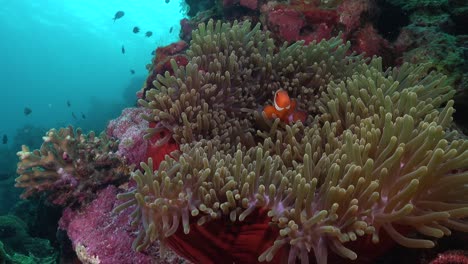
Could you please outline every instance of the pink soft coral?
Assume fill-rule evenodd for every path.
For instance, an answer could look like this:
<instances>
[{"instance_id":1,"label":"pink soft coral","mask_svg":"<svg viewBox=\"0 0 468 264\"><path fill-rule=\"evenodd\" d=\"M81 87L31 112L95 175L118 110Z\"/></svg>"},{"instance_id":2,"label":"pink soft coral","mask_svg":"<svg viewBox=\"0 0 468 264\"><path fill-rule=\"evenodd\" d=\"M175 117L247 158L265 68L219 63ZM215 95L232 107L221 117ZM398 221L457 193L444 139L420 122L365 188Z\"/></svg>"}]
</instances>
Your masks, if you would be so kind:
<instances>
[{"instance_id":1,"label":"pink soft coral","mask_svg":"<svg viewBox=\"0 0 468 264\"><path fill-rule=\"evenodd\" d=\"M110 186L100 192L94 201L80 210L65 209L62 217L59 222L59 228L66 231L78 256L82 260L84 258L98 260L100 264L115 263L158 263L162 264L173 263L188 263L170 251L166 252L165 256L161 256L158 243L146 252L137 252L132 249L132 242L135 238L135 230L128 223L131 210L125 210L119 214L113 214L112 211L114 207L118 202L115 195L119 192L115 186Z\"/></svg>"},{"instance_id":2,"label":"pink soft coral","mask_svg":"<svg viewBox=\"0 0 468 264\"><path fill-rule=\"evenodd\" d=\"M467 251L459 250L450 250L440 254L433 260L428 264L468 264L468 253Z\"/></svg>"},{"instance_id":3,"label":"pink soft coral","mask_svg":"<svg viewBox=\"0 0 468 264\"><path fill-rule=\"evenodd\" d=\"M142 108L125 108L119 117L111 121L110 122L107 128L107 133L108 135L119 139L119 145L117 153L127 158L129 163L137 165L141 162L146 160L146 150L148 146L148 141L143 138L144 135L149 126L148 122L142 118L142 114L149 114L149 110Z\"/></svg>"}]
</instances>

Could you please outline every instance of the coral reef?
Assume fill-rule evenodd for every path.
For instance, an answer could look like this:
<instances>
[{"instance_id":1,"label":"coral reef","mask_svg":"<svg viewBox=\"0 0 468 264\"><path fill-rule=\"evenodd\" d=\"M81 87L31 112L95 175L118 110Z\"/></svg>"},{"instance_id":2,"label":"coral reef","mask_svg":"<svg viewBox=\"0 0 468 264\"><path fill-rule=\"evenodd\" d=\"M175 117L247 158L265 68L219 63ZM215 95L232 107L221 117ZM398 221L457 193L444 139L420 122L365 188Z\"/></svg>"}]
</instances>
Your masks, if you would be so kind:
<instances>
[{"instance_id":1,"label":"coral reef","mask_svg":"<svg viewBox=\"0 0 468 264\"><path fill-rule=\"evenodd\" d=\"M172 60L174 75L166 72L164 76L160 75L153 83L156 88L146 92L146 100L139 100L139 104L151 110L151 115L144 118L157 125L149 130L151 135L167 129L172 132L160 141L161 146L172 137L178 143L187 143L196 140L218 138L227 144L235 145L240 142L246 145L253 145L256 132L254 124L258 122L261 115L257 109L263 108L265 103L271 104L275 93L280 88L289 92L291 98L298 99L297 109L308 111L312 116L319 112L315 103L328 82L349 76L353 73L353 68L360 56L345 56L350 44L341 46L341 41L335 38L328 42L323 42L306 50L302 48L303 42L298 42L288 47L284 46L279 52L275 51L274 41L261 31L259 23L251 30L250 23L236 24L231 28L228 24L215 24L211 21L207 25L201 24L193 37L190 48L186 53L190 63L185 67L180 67ZM304 60L295 61L293 56L304 56ZM304 87L308 87L307 92L302 92Z\"/></svg>"},{"instance_id":2,"label":"coral reef","mask_svg":"<svg viewBox=\"0 0 468 264\"><path fill-rule=\"evenodd\" d=\"M436 246L433 240L451 234L451 230L468 231L467 187L468 141L451 129L454 91L444 75L430 71L431 65L404 64L400 67L384 70L380 57L369 60L349 53L350 44L335 38L325 41L276 46L269 32L262 31L259 24L253 27L248 21L233 24L209 21L193 32L191 44L186 52L189 64L182 66L171 60L172 71L156 77L153 87L139 103L152 112L144 118L156 125L148 130L150 137L164 131L170 132L156 143L161 146L173 139L181 148L155 166L151 158L131 175L136 186L117 196L126 202L113 209L117 212L132 209L132 224L138 226L139 232L133 246L138 251L151 249L153 242L160 241L191 261L198 263L253 263L265 261L276 263L307 263L314 258L319 263L340 259L370 262L394 242L409 248L430 248ZM278 89L285 89L297 102L298 109L306 112L308 117L304 123L285 124L278 119L268 120L262 111Z\"/></svg>"},{"instance_id":3,"label":"coral reef","mask_svg":"<svg viewBox=\"0 0 468 264\"><path fill-rule=\"evenodd\" d=\"M86 202L94 198L95 191L109 184L120 184L128 179L130 167L126 165L126 160L116 153L118 145L116 141L108 137L103 133L99 136L95 136L94 131L84 135L80 129L74 130L71 126L59 130L51 129L44 138L44 142L39 150L30 151L28 147L23 145L22 151L18 152L19 160L17 171L19 176L16 180L16 187L25 188L22 198L26 198L34 194L45 193L51 203L63 206L79 203Z\"/></svg>"},{"instance_id":4,"label":"coral reef","mask_svg":"<svg viewBox=\"0 0 468 264\"><path fill-rule=\"evenodd\" d=\"M137 165L146 158L146 151L148 147L148 141L143 139L145 133L149 126L148 122L142 119L140 115L149 113L148 109L138 108L125 108L119 117L109 122L106 132L109 137L117 138L119 142L117 154L123 156L128 160L128 164Z\"/></svg>"},{"instance_id":5,"label":"coral reef","mask_svg":"<svg viewBox=\"0 0 468 264\"><path fill-rule=\"evenodd\" d=\"M189 15L190 19L184 19L180 21L181 27L180 38L187 43L191 41L191 31L197 28L198 23L206 23L210 19L223 19L223 21L246 20L262 23L264 28L271 31L271 36L277 43L298 41L302 40L306 43L328 39L341 33L341 37L351 43L350 50L364 53L368 58L375 55L383 57L384 65L394 65L396 59L400 54L401 50L395 50L393 44L382 36L376 27L378 19L379 9L374 1L364 0L342 1L306 1L302 0L292 1L238 0L214 0L192 1L187 0L186 3L190 9ZM144 98L145 92L155 87L153 83L156 79L157 74L164 75L165 71L173 71L168 59L163 64L167 51L161 51L162 55L156 54L156 60L148 67L151 71L140 98ZM171 57L176 57L176 63L180 66L185 66L187 62L184 52L185 48L173 49L181 44L174 43L168 46Z\"/></svg>"},{"instance_id":6,"label":"coral reef","mask_svg":"<svg viewBox=\"0 0 468 264\"><path fill-rule=\"evenodd\" d=\"M326 9L322 9L318 6L313 4L296 3L292 4L265 6L262 10L266 13L269 29L277 33L282 39L290 42L300 40L304 40L308 43L314 40L320 41L320 40L330 38L332 32L339 21L339 16L336 10ZM342 12L347 16L349 14Z\"/></svg>"},{"instance_id":7,"label":"coral reef","mask_svg":"<svg viewBox=\"0 0 468 264\"><path fill-rule=\"evenodd\" d=\"M62 248L60 263L106 263L260 263L373 263L465 263L467 259L468 229L468 139L457 130L468 131L468 122L452 121L455 109L461 117L467 105L468 33L464 24L468 15L465 0L382 1L362 0L187 0L189 18L181 20L180 42L157 48L142 89L137 93L138 107L124 109L118 118L110 122L105 133L97 136L92 132L87 135L70 127L47 132L41 148L32 152L25 145L19 153L17 187L24 188L23 198L34 196L39 204L21 203L14 211L23 221L14 216L0 216L0 263L54 263L58 257L46 239ZM25 127L12 143L26 140L31 149L40 147L32 135L40 129ZM11 171L1 171L0 184L11 184ZM286 105L275 102L279 91L291 98ZM60 206L42 209L44 200ZM11 194L0 190L1 198L9 201ZM60 217L60 231L54 235ZM458 92L456 104L451 99ZM228 23L214 22L211 17Z\"/></svg>"},{"instance_id":8,"label":"coral reef","mask_svg":"<svg viewBox=\"0 0 468 264\"><path fill-rule=\"evenodd\" d=\"M414 63L425 62L431 62L440 71L449 75L455 84L459 83L462 77L464 60L463 49L463 36L458 36L453 33L453 21L449 14L444 10L448 9L448 2L440 1L409 1L402 6L410 13L411 24L403 28L396 45L398 49L405 51L403 55L403 59ZM424 8L417 9L422 5Z\"/></svg>"},{"instance_id":9,"label":"coral reef","mask_svg":"<svg viewBox=\"0 0 468 264\"><path fill-rule=\"evenodd\" d=\"M399 0L382 1L360 0L328 1L309 0L280 1L241 1L237 0L225 1L220 0L216 1L186 1L188 6L195 7L189 15L191 21L183 21L187 29L201 22L206 22L211 18L231 21L235 19L256 21L262 22L266 28L273 32L272 37L279 41L292 41L303 40L307 41L326 39L341 32L344 40L351 42L351 51L364 52L370 57L377 55L383 58L384 65L389 66L399 65L402 61L414 63L430 62L440 71L449 76L460 93L458 101L464 101L468 77L466 71L468 58L465 51L468 44L467 39L468 33L464 24L468 17L468 9L465 1ZM187 35L188 30L184 30L182 35L184 40L188 41Z\"/></svg>"},{"instance_id":10,"label":"coral reef","mask_svg":"<svg viewBox=\"0 0 468 264\"><path fill-rule=\"evenodd\" d=\"M457 124L465 133L468 131L468 122L465 115L468 95L468 76L467 72L468 66L468 31L465 25L468 18L468 8L465 1L433 1L429 0L419 1L413 1L391 0L387 2L403 8L410 22L407 26L403 27L400 34L394 44L397 51L402 54L402 60L415 63L422 62L431 62L433 67L447 75L457 90L456 101L457 112L454 116Z\"/></svg>"},{"instance_id":11,"label":"coral reef","mask_svg":"<svg viewBox=\"0 0 468 264\"><path fill-rule=\"evenodd\" d=\"M450 263L464 264L468 263L468 252L462 251L448 251L441 254L439 254L439 255L436 259L432 260L429 264L452 264Z\"/></svg>"},{"instance_id":12,"label":"coral reef","mask_svg":"<svg viewBox=\"0 0 468 264\"><path fill-rule=\"evenodd\" d=\"M149 142L148 143L148 147L146 150L146 155L145 160L152 158L154 162L154 169L157 169L160 163L165 159L168 154L170 157L173 152L179 150L179 144L174 141L171 137L171 132L166 129L158 129L158 133L153 133L153 135L145 135L145 138L148 138ZM152 122L150 125L150 129L156 128L156 123Z\"/></svg>"},{"instance_id":13,"label":"coral reef","mask_svg":"<svg viewBox=\"0 0 468 264\"><path fill-rule=\"evenodd\" d=\"M169 263L179 264L186 263L183 259L177 256L168 249L164 257L159 250L152 250L145 252L136 252L132 251L132 240L134 229L126 225L129 215L129 210L119 215L112 214L113 207L119 203L116 198L117 188L112 185L100 191L96 199L86 206L78 210L66 208L59 223L61 229L65 230L71 240L78 258L83 263L158 263L162 264Z\"/></svg>"},{"instance_id":14,"label":"coral reef","mask_svg":"<svg viewBox=\"0 0 468 264\"><path fill-rule=\"evenodd\" d=\"M200 1L196 4L192 1L185 1L191 7L196 5L198 13L190 12L191 22L184 21L182 29L191 27L201 22L206 22L211 18L230 21L237 20L250 20L256 22L262 22L266 28L272 32L272 37L279 42L285 41L289 42L303 40L308 43L314 40L319 41L323 39L328 39L341 32L344 39L352 42L351 50L364 50L369 58L375 55L382 56L386 65L391 65L397 56L393 49L393 45L382 36L376 27L379 19L380 9L378 1L362 0L328 1L310 1L306 0L282 1L250 0L219 0L209 5L204 1ZM182 39L188 41L186 29L181 32ZM365 41L367 45L359 45ZM199 6L199 2L206 3ZM198 8L203 5L205 9ZM371 33L371 37L366 36Z\"/></svg>"},{"instance_id":15,"label":"coral reef","mask_svg":"<svg viewBox=\"0 0 468 264\"><path fill-rule=\"evenodd\" d=\"M54 249L50 244L48 240L32 237L28 233L28 229L26 224L19 218L13 215L4 215L0 217L0 263L22 263L29 264L38 263L51 264L57 262L57 255Z\"/></svg>"},{"instance_id":16,"label":"coral reef","mask_svg":"<svg viewBox=\"0 0 468 264\"><path fill-rule=\"evenodd\" d=\"M170 61L173 60L180 66L185 66L188 62L186 56L181 53L187 49L188 45L186 42L181 40L181 41L174 43L164 47L160 47L156 49L155 58L154 56L152 64L147 65L147 67L149 74L144 85L142 89L139 93L139 98L145 98L147 89L148 90L154 87L152 84L158 74L163 74L167 71L171 72L172 68Z\"/></svg>"}]
</instances>

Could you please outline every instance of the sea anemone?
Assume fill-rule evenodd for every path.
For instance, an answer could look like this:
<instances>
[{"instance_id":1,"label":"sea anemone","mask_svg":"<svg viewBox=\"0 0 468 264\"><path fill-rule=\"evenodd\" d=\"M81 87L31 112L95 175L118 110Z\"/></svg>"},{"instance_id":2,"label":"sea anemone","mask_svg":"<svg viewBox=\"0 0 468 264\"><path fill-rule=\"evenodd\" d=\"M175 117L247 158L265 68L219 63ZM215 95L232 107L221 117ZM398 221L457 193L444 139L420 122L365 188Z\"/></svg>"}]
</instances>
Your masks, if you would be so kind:
<instances>
[{"instance_id":1,"label":"sea anemone","mask_svg":"<svg viewBox=\"0 0 468 264\"><path fill-rule=\"evenodd\" d=\"M349 44L343 44L339 38L304 45L300 42L278 46L258 25L252 28L249 22L230 24L210 21L193 32L193 39L186 55L190 58L186 68L173 64L174 75L159 76L141 104L153 112L146 118L157 126L149 131L150 135L163 128L172 132L160 144L171 138L180 143L180 150L172 153L154 170L151 158L131 175L137 186L118 196L123 202L115 212L134 206L132 223L141 229L134 243L135 250L145 250L157 239L195 263L251 263L266 261L308 264L314 257L318 263L327 263L328 257L334 255L353 260L366 257L366 251L352 248L354 242L384 243L381 238L387 236L401 245L414 248L429 248L435 245L433 239L450 234L451 230L468 231L468 223L462 219L468 217L468 140L451 128L454 90L448 85L443 75L430 72L430 66L405 64L398 68L382 69L381 59L366 60L348 52ZM285 124L278 119L269 120L260 112L264 105L271 104L272 95L279 88L288 91L309 118L303 123Z\"/></svg>"}]
</instances>

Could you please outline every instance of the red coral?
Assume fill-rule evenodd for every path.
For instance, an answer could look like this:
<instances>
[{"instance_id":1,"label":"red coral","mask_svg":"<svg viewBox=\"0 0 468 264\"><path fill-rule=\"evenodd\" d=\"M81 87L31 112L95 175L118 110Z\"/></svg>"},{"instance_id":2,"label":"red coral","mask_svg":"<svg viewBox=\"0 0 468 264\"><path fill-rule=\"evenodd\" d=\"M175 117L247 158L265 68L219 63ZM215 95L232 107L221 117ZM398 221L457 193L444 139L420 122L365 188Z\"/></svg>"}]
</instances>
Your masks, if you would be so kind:
<instances>
[{"instance_id":1,"label":"red coral","mask_svg":"<svg viewBox=\"0 0 468 264\"><path fill-rule=\"evenodd\" d=\"M172 55L178 54L188 48L188 44L184 41L179 41L166 46L157 48L156 51L158 55L155 63L159 63L164 60L168 57Z\"/></svg>"},{"instance_id":2,"label":"red coral","mask_svg":"<svg viewBox=\"0 0 468 264\"><path fill-rule=\"evenodd\" d=\"M258 208L242 221L231 222L228 216L201 225L197 224L197 219L191 219L190 232L184 235L183 228L179 227L178 231L173 235L163 240L178 254L195 263L204 263L208 264L223 263L244 263L255 264L266 263L258 261L258 257L273 245L274 241L278 238L279 234L278 229L273 226L269 225L270 219L265 208ZM346 243L346 247L348 247L357 253L359 257L355 262L357 264L366 264L375 263L376 258L391 249L396 244L383 230L380 234L380 242L377 244L373 243L371 236L363 237L356 241ZM267 264L274 264L287 263L288 251L288 247L281 247L272 260ZM345 259L329 251L328 254L328 263L341 264L345 264L350 263L349 259ZM397 229L402 232L407 232L404 226ZM313 250L308 259L313 259Z\"/></svg>"},{"instance_id":3,"label":"red coral","mask_svg":"<svg viewBox=\"0 0 468 264\"><path fill-rule=\"evenodd\" d=\"M162 130L161 132L157 133L151 138L146 151L146 155L147 159L151 157L153 161L153 169L155 170L159 168L159 164L164 160L166 155L168 155L172 152L179 149L179 146L171 137L168 130ZM155 123L151 123L149 127L153 128L157 125ZM161 140L167 142L164 144L158 144Z\"/></svg>"},{"instance_id":4,"label":"red coral","mask_svg":"<svg viewBox=\"0 0 468 264\"><path fill-rule=\"evenodd\" d=\"M379 54L383 46L387 44L385 40L379 35L372 25L369 24L358 32L357 31L355 45L355 50L360 53L366 53L367 56L371 56Z\"/></svg>"},{"instance_id":5,"label":"red coral","mask_svg":"<svg viewBox=\"0 0 468 264\"><path fill-rule=\"evenodd\" d=\"M281 8L276 10L271 11L268 15L268 20L270 27L275 28L278 30L280 37L287 41L294 41L299 40L300 32L301 29L305 24L304 20L300 12L290 9Z\"/></svg>"},{"instance_id":6,"label":"red coral","mask_svg":"<svg viewBox=\"0 0 468 264\"><path fill-rule=\"evenodd\" d=\"M182 53L188 48L188 44L184 41L178 41L180 42L173 43L169 45L164 47L160 47L156 49L156 57L153 62L154 63L150 67L151 74L147 78L145 84L144 91L148 90L153 87L153 82L158 74L163 74L167 71L172 74L172 68L170 62L173 58L179 66L184 66L188 64L188 58Z\"/></svg>"},{"instance_id":7,"label":"red coral","mask_svg":"<svg viewBox=\"0 0 468 264\"><path fill-rule=\"evenodd\" d=\"M467 251L459 250L450 250L440 254L433 260L428 264L468 264L468 253Z\"/></svg>"},{"instance_id":8,"label":"red coral","mask_svg":"<svg viewBox=\"0 0 468 264\"><path fill-rule=\"evenodd\" d=\"M381 56L385 65L387 65L393 62L394 53L391 47L389 42L380 35L377 31L371 24L367 24L364 28L360 29L355 35L353 49L359 53L365 53L367 57L377 56Z\"/></svg>"},{"instance_id":9,"label":"red coral","mask_svg":"<svg viewBox=\"0 0 468 264\"><path fill-rule=\"evenodd\" d=\"M354 41L355 45L351 49L357 52L365 52L369 56L377 55L382 56L386 64L393 62L396 55L388 41L384 39L370 23L368 15L374 7L368 0L362 0L344 1L335 9L324 9L320 7L318 2L307 3L299 0L300 1L292 1L288 4L266 4L262 6L261 11L267 18L267 24L270 30L278 36L282 40L292 42L300 40L304 40L306 44L312 41L319 41L323 39L328 39L344 29L343 39Z\"/></svg>"},{"instance_id":10,"label":"red coral","mask_svg":"<svg viewBox=\"0 0 468 264\"><path fill-rule=\"evenodd\" d=\"M318 25L311 31L307 30L303 31L307 34L304 34L301 38L307 44L315 40L316 41L318 42L324 39L328 39L332 37L332 32L333 28L329 26L325 23L322 23Z\"/></svg>"},{"instance_id":11,"label":"red coral","mask_svg":"<svg viewBox=\"0 0 468 264\"><path fill-rule=\"evenodd\" d=\"M334 10L323 10L316 8L308 8L302 12L308 24L321 24L323 23L329 26L335 26L338 20L338 15L336 11Z\"/></svg>"},{"instance_id":12,"label":"red coral","mask_svg":"<svg viewBox=\"0 0 468 264\"><path fill-rule=\"evenodd\" d=\"M258 0L240 0L240 5L248 8L254 10L256 10L258 6Z\"/></svg>"},{"instance_id":13,"label":"red coral","mask_svg":"<svg viewBox=\"0 0 468 264\"><path fill-rule=\"evenodd\" d=\"M220 219L211 221L201 226L196 223L196 221L191 221L190 230L189 234L185 235L180 227L175 234L167 238L165 241L175 252L191 261L195 263L213 264L218 263L248 263L250 264L259 263L258 258L264 251L270 247L278 235L278 230L273 229L269 224L270 219L267 215L267 211L263 209L259 209L250 214L244 221L232 223L229 219ZM269 264L275 264L284 263L286 255L286 247L282 247Z\"/></svg>"},{"instance_id":14,"label":"red coral","mask_svg":"<svg viewBox=\"0 0 468 264\"><path fill-rule=\"evenodd\" d=\"M188 59L185 55L181 55L177 54L177 55L167 57L167 59L163 60L160 62L158 62L154 71L155 73L160 74L164 74L166 71L173 75L173 70L170 62L172 59L176 62L178 66L184 66L188 64Z\"/></svg>"},{"instance_id":15,"label":"red coral","mask_svg":"<svg viewBox=\"0 0 468 264\"><path fill-rule=\"evenodd\" d=\"M196 26L194 22L185 18L180 21L181 31L181 32L179 35L180 38L185 41L190 41L192 32L192 30L197 27Z\"/></svg>"},{"instance_id":16,"label":"red coral","mask_svg":"<svg viewBox=\"0 0 468 264\"><path fill-rule=\"evenodd\" d=\"M332 32L336 25L338 20L338 16L335 10L321 10L316 8L304 10L303 14L306 20L306 22L312 30L303 30L302 39L308 43L314 40L319 41L323 39L328 39L332 37Z\"/></svg>"},{"instance_id":17,"label":"red coral","mask_svg":"<svg viewBox=\"0 0 468 264\"><path fill-rule=\"evenodd\" d=\"M339 16L339 23L345 26L345 36L356 30L361 26L362 15L369 9L369 4L367 0L355 0L351 1L344 1L337 9Z\"/></svg>"},{"instance_id":18,"label":"red coral","mask_svg":"<svg viewBox=\"0 0 468 264\"><path fill-rule=\"evenodd\" d=\"M276 6L268 11L268 22L273 31L277 31L280 37L287 41L305 40L306 44L314 40L320 41L321 40L330 38L338 20L338 16L335 10L323 10L311 5L300 4L287 6L281 5Z\"/></svg>"}]
</instances>

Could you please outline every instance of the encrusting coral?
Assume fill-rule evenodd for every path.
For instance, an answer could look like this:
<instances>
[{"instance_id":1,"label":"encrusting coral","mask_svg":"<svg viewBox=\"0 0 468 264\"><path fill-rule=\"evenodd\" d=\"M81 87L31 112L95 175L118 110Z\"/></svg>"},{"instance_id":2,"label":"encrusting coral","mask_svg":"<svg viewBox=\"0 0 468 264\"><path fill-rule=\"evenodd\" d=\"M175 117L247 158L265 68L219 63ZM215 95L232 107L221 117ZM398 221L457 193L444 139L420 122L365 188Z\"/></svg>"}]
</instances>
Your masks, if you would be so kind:
<instances>
[{"instance_id":1,"label":"encrusting coral","mask_svg":"<svg viewBox=\"0 0 468 264\"><path fill-rule=\"evenodd\" d=\"M161 241L194 262L216 263L216 252L210 257L203 241L183 240L195 232L208 239L223 235L209 231L210 222L222 221L225 229L253 221L249 217L266 216L268 224L263 227L275 234L271 239L266 235L247 251L236 255L222 250L223 261L241 263L269 261L276 263L307 263L315 258L318 263L326 263L335 254L346 259L358 259L363 252L353 242L381 244L384 234L401 245L413 248L434 248L434 238L450 235L452 229L468 232L468 171L468 140L451 129L454 91L443 75L430 72L430 66L405 64L400 67L383 70L380 58L367 60L348 52L349 44L344 44L337 38L307 45L300 42L277 47L267 32L262 31L259 24L252 28L249 22L230 24L210 21L193 32L193 39L187 54L190 62L184 67L173 64L173 75L158 76L155 86L140 103L153 112L145 118L157 125L148 131L150 135L166 128L172 133L158 144L173 139L180 144L180 150L165 158L154 172L151 158L131 175L137 186L118 197L125 201L115 211L134 206L133 223L141 228L133 246L138 250L147 249L156 239ZM298 108L307 113L307 121L288 124L267 118L260 112L278 89L285 89L298 103Z\"/></svg>"},{"instance_id":2,"label":"encrusting coral","mask_svg":"<svg viewBox=\"0 0 468 264\"><path fill-rule=\"evenodd\" d=\"M97 192L97 197L91 202L78 209L66 208L59 222L59 229L66 231L67 235L76 254L81 263L146 263L169 264L183 264L187 263L183 258L178 256L170 250L167 250L162 254L156 244L153 250L144 252L137 252L132 250L132 243L136 228L127 226L129 214L131 209L125 211L118 215L113 214L112 210L116 204L120 202L116 197L118 192L118 188L114 186L109 186ZM64 263L73 263L70 261L65 261Z\"/></svg>"},{"instance_id":3,"label":"encrusting coral","mask_svg":"<svg viewBox=\"0 0 468 264\"><path fill-rule=\"evenodd\" d=\"M144 159L148 145L148 141L143 139L143 136L148 128L148 121L141 119L141 114L148 111L142 108L126 108L118 118L110 121L106 130L106 134L110 137L115 138L119 140L117 153L126 158L128 164L139 164L140 161Z\"/></svg>"},{"instance_id":4,"label":"encrusting coral","mask_svg":"<svg viewBox=\"0 0 468 264\"><path fill-rule=\"evenodd\" d=\"M24 145L18 155L20 160L17 167L17 172L19 176L16 180L16 187L25 188L22 198L26 198L34 194L45 193L49 201L57 205L67 206L76 203L86 202L93 198L96 190L104 187L108 184L119 184L127 181L131 168L127 166L125 158L117 154L118 142L103 133L97 137L93 131L84 135L80 129L73 130L72 126L58 130L53 129L47 132L40 150L30 151L28 147Z\"/></svg>"}]
</instances>

